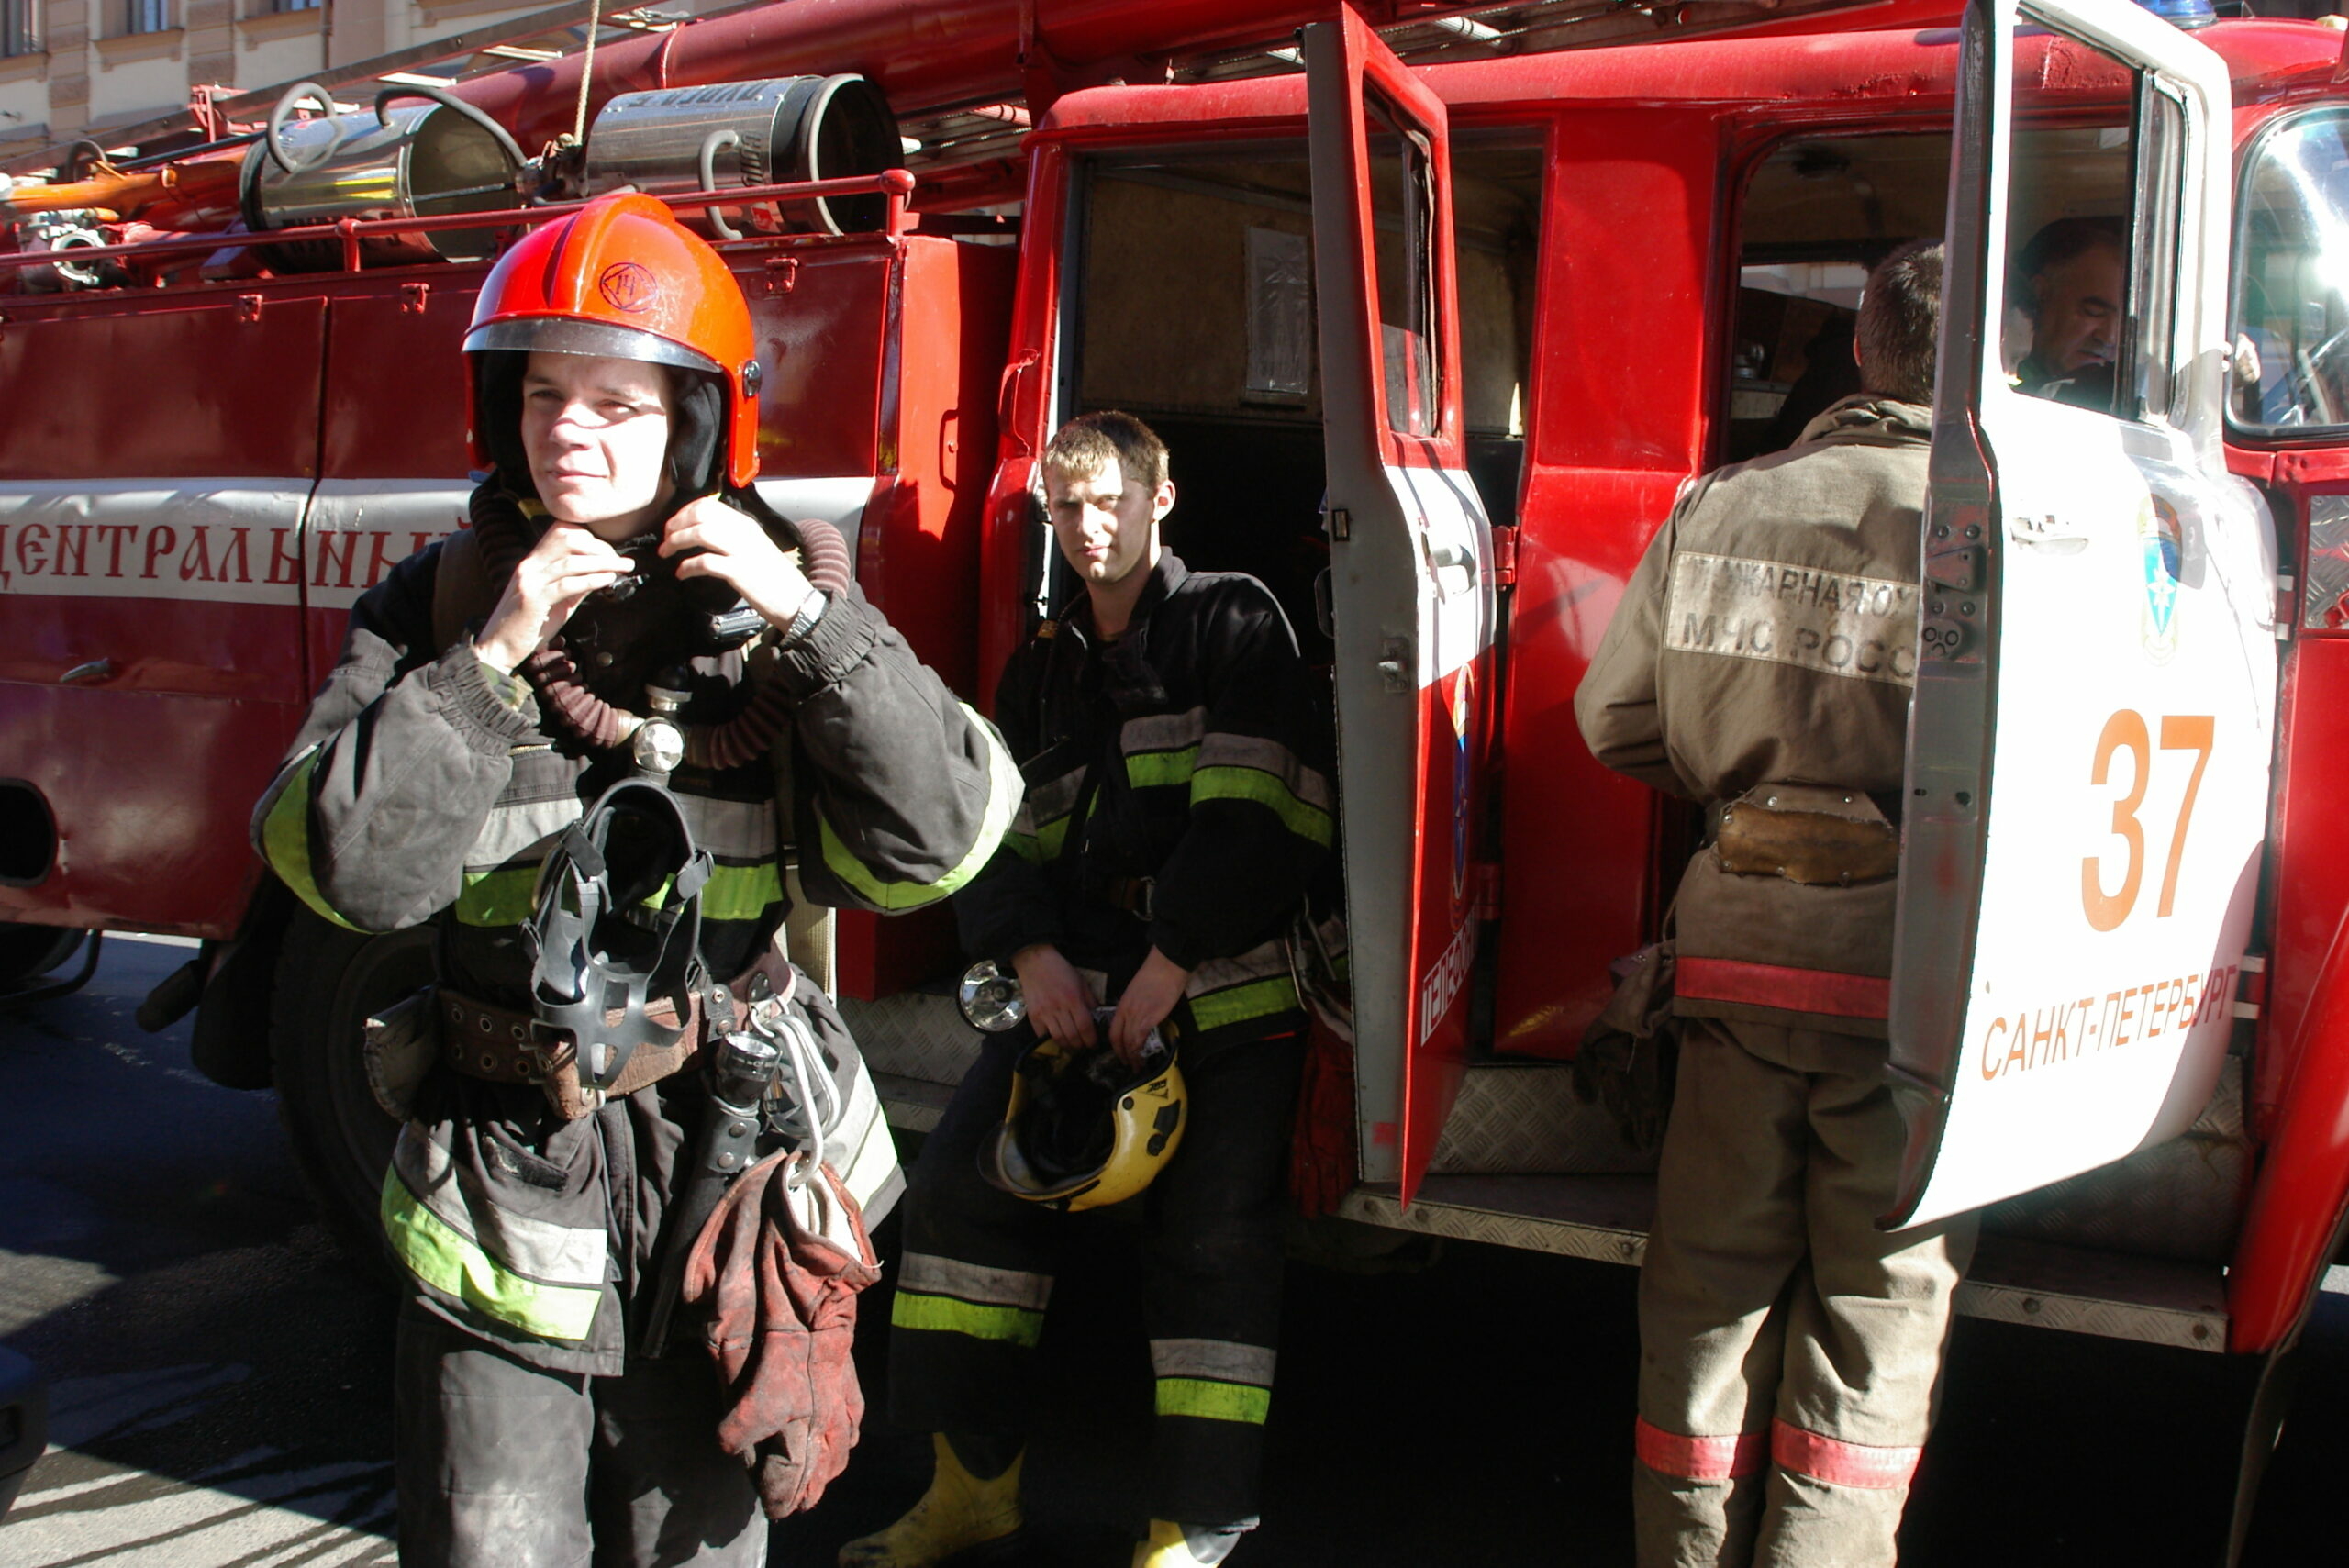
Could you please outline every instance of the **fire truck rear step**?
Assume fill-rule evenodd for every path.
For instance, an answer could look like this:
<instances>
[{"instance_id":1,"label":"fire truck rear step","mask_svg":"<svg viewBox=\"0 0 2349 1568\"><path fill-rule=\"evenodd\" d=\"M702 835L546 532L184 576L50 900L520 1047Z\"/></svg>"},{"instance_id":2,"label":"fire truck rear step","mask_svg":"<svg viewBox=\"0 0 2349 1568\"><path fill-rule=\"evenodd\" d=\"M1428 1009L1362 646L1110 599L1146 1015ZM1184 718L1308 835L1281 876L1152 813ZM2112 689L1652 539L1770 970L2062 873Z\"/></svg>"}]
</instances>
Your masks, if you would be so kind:
<instances>
[{"instance_id":1,"label":"fire truck rear step","mask_svg":"<svg viewBox=\"0 0 2349 1568\"><path fill-rule=\"evenodd\" d=\"M1959 1295L1959 1310L1974 1317L2194 1349L2222 1350L2226 1328L2222 1264L2231 1253L2249 1173L2250 1150L2243 1115L2243 1063L2231 1061L2210 1104L2186 1135L1988 1210L1975 1267ZM1637 1266L1652 1218L1656 1151L1627 1140L1603 1108L1575 1097L1570 1070L1559 1062L1500 1060L1470 1066L1415 1204L1405 1212L1393 1187L1361 1187L1349 1195L1340 1213L1370 1224ZM874 1003L842 1003L894 1127L920 1134L932 1129L981 1044L943 995L907 994Z\"/></svg>"},{"instance_id":2,"label":"fire truck rear step","mask_svg":"<svg viewBox=\"0 0 2349 1568\"><path fill-rule=\"evenodd\" d=\"M1987 1319L2210 1351L2224 1350L2227 1326L2223 1269L2215 1264L2130 1256L2004 1236L1985 1236L1956 1300L1960 1313ZM1635 1266L1642 1259L1654 1201L1653 1179L1635 1175L1431 1175L1407 1210L1392 1186L1359 1187L1343 1201L1339 1214L1367 1224Z\"/></svg>"}]
</instances>

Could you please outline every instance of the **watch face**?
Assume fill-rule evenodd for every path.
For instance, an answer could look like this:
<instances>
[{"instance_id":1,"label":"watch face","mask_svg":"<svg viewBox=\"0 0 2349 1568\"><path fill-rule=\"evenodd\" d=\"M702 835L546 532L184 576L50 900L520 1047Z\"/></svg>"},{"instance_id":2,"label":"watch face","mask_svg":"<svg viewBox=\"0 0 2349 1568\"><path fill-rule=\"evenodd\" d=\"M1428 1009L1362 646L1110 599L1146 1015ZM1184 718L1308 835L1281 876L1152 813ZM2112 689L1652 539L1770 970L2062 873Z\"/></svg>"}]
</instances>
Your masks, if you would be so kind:
<instances>
[{"instance_id":1,"label":"watch face","mask_svg":"<svg viewBox=\"0 0 2349 1568\"><path fill-rule=\"evenodd\" d=\"M685 739L677 725L664 718L656 717L646 720L637 730L632 741L632 754L637 764L647 771L663 773L671 773L682 761L685 750Z\"/></svg>"}]
</instances>

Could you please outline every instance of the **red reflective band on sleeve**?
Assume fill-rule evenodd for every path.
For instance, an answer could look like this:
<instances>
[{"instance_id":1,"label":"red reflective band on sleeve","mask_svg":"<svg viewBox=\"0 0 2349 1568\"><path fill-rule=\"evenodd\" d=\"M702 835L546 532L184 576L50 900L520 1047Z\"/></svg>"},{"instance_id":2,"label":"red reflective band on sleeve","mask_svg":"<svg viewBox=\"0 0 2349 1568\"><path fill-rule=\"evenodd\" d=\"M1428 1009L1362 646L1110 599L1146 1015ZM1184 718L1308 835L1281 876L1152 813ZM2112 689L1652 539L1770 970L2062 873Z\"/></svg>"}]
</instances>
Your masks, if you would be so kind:
<instances>
[{"instance_id":1,"label":"red reflective band on sleeve","mask_svg":"<svg viewBox=\"0 0 2349 1568\"><path fill-rule=\"evenodd\" d=\"M1885 1489L1908 1486L1919 1464L1920 1447L1874 1447L1842 1441L1774 1419L1771 1433L1771 1457L1779 1467L1835 1485L1853 1488Z\"/></svg>"},{"instance_id":2,"label":"red reflective band on sleeve","mask_svg":"<svg viewBox=\"0 0 2349 1568\"><path fill-rule=\"evenodd\" d=\"M1640 1462L1661 1473L1699 1482L1719 1482L1754 1474L1762 1468L1765 1455L1765 1433L1757 1432L1722 1436L1693 1437L1669 1432L1642 1418L1635 1419L1635 1452Z\"/></svg>"},{"instance_id":3,"label":"red reflective band on sleeve","mask_svg":"<svg viewBox=\"0 0 2349 1568\"><path fill-rule=\"evenodd\" d=\"M1681 956L1676 960L1673 980L1675 995L1689 999L1761 1006L1793 1011L1855 1018L1884 1019L1889 1009L1889 979L1714 958Z\"/></svg>"}]
</instances>

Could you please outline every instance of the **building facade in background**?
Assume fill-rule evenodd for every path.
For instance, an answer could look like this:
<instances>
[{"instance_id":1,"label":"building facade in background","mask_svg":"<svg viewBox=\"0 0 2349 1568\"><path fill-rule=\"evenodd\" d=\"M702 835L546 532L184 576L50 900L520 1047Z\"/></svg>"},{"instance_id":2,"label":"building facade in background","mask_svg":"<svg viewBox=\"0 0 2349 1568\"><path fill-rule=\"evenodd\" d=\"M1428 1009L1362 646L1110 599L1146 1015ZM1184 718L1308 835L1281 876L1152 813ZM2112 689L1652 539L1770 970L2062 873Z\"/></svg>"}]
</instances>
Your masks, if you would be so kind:
<instances>
[{"instance_id":1,"label":"building facade in background","mask_svg":"<svg viewBox=\"0 0 2349 1568\"><path fill-rule=\"evenodd\" d=\"M107 146L107 135L185 107L201 87L249 93L438 40L488 35L495 39L451 64L474 69L502 58L518 62L559 53L582 42L591 8L586 2L549 7L543 0L0 0L0 161L15 160L82 137ZM715 7L696 0L666 0L656 8L630 9L628 0L614 0L601 7L607 39L613 28L644 27Z\"/></svg>"}]
</instances>

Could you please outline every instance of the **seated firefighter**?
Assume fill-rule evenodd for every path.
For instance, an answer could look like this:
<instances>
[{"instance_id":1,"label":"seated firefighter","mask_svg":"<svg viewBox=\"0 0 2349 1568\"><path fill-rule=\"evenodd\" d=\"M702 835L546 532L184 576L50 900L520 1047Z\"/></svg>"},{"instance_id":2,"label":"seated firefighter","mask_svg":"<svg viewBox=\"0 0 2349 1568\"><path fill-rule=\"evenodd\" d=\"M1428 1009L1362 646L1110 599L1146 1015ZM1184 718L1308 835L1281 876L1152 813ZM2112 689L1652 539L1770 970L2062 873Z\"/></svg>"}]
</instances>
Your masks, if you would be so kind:
<instances>
[{"instance_id":1,"label":"seated firefighter","mask_svg":"<svg viewBox=\"0 0 2349 1568\"><path fill-rule=\"evenodd\" d=\"M2111 411L2126 296L2125 250L2122 228L2116 218L2058 218L2042 228L2016 255L2010 304L2027 315L2032 326L2031 351L2016 369L2016 388L2025 394L2105 412Z\"/></svg>"},{"instance_id":2,"label":"seated firefighter","mask_svg":"<svg viewBox=\"0 0 2349 1568\"><path fill-rule=\"evenodd\" d=\"M1820 414L1791 450L1711 473L1690 487L1642 560L1576 695L1577 721L1597 759L1620 773L1708 806L1712 840L1694 854L1677 892L1673 1006L1682 1024L1677 1084L1661 1152L1655 1218L1641 1278L1634 1526L1641 1568L1892 1564L1905 1497L1932 1418L1954 1290L1974 1245L1971 1216L1886 1234L1875 1222L1895 1204L1906 1137L1888 1082L1887 1026L1907 717L1916 675L1917 612L1943 254L1937 244L1897 249L1868 277L1856 339L1864 392Z\"/></svg>"},{"instance_id":3,"label":"seated firefighter","mask_svg":"<svg viewBox=\"0 0 2349 1568\"><path fill-rule=\"evenodd\" d=\"M381 1203L388 1245L406 1271L396 1358L396 1460L402 1560L430 1564L758 1564L796 1454L753 1472L740 1428L777 1389L721 1385L699 1321L662 1336L651 1328L673 1299L704 1146L729 1018L768 1019L804 1053L852 1063L855 1051L830 1001L777 954L787 841L810 845L801 876L809 896L843 906L897 908L944 896L988 858L1014 811L1019 781L988 726L959 704L850 583L838 534L778 519L755 496L758 367L749 307L723 261L651 198L617 195L529 232L488 275L467 339L476 460L490 473L471 498L471 528L406 560L356 605L341 655L255 817L256 840L275 873L320 917L366 932L435 926L437 1046L412 1095ZM875 1214L896 1185L884 1131L834 1159Z\"/></svg>"},{"instance_id":4,"label":"seated firefighter","mask_svg":"<svg viewBox=\"0 0 2349 1568\"><path fill-rule=\"evenodd\" d=\"M1132 1561L1154 1568L1219 1562L1255 1520L1262 1439L1273 1379L1284 1260L1283 1191L1305 1042L1284 939L1333 836L1333 803L1307 671L1283 612L1263 584L1244 574L1194 573L1160 546L1159 524L1174 502L1164 446L1139 419L1107 412L1080 417L1052 439L1041 462L1052 533L1086 593L1011 658L996 709L1027 782L1027 797L1004 850L955 901L966 947L1017 972L1031 1029L990 1039L925 1147L912 1180L893 1318L890 1407L898 1425L936 1433L930 1489L897 1524L842 1549L843 1568L925 1568L1020 1529L1019 1481L1034 1353L1061 1248L1084 1239L1060 1209L1088 1207L1091 1179L1145 1190L1147 1330L1156 1382L1150 1523ZM1162 1108L1111 1152L1061 1162L1027 1139L1041 1095L1066 1093L1071 1052L1106 1069L1114 1051L1131 1105ZM1152 1054L1163 1039L1174 1041L1178 1067ZM1017 1083L1022 1115L1006 1122Z\"/></svg>"}]
</instances>

